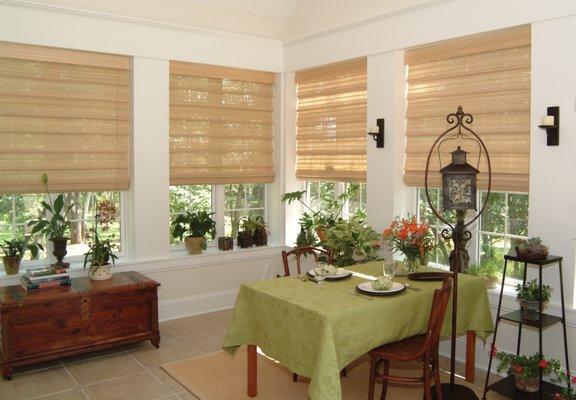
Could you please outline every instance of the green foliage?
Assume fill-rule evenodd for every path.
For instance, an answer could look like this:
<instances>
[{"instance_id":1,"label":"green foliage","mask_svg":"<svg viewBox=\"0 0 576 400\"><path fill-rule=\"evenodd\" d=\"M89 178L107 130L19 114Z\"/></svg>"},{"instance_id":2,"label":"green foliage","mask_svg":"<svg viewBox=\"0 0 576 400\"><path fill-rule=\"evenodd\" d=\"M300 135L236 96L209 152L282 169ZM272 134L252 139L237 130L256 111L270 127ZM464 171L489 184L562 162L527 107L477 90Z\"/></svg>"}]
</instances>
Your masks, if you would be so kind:
<instances>
[{"instance_id":1,"label":"green foliage","mask_svg":"<svg viewBox=\"0 0 576 400\"><path fill-rule=\"evenodd\" d=\"M315 246L319 243L312 229L306 227L301 225L299 234L297 235L296 242L297 247L311 246Z\"/></svg>"},{"instance_id":2,"label":"green foliage","mask_svg":"<svg viewBox=\"0 0 576 400\"><path fill-rule=\"evenodd\" d=\"M547 253L548 247L543 244L542 239L538 237L534 237L527 240L519 240L517 243L518 248L524 250L529 250L533 253Z\"/></svg>"},{"instance_id":3,"label":"green foliage","mask_svg":"<svg viewBox=\"0 0 576 400\"><path fill-rule=\"evenodd\" d=\"M58 195L54 202L52 203L48 186L48 176L44 173L42 176L42 181L45 187L50 203L50 205L44 201L41 202L42 210L41 208L39 218L35 220L29 221L28 226L32 227L31 234L40 233L47 236L51 240L65 237L70 228L70 222L66 219L71 209L75 205L70 205L65 210L64 203L64 195L62 194ZM45 214L51 214L49 219L44 218Z\"/></svg>"},{"instance_id":4,"label":"green foliage","mask_svg":"<svg viewBox=\"0 0 576 400\"><path fill-rule=\"evenodd\" d=\"M205 237L209 236L214 240L216 233L216 225L211 216L215 213L209 213L205 211L199 211L197 212L187 212L176 217L172 223L172 235L174 238L178 238L182 241L185 234L192 237Z\"/></svg>"},{"instance_id":5,"label":"green foliage","mask_svg":"<svg viewBox=\"0 0 576 400\"><path fill-rule=\"evenodd\" d=\"M36 258L38 255L39 249L44 250L44 248L41 244L37 243L30 243L30 237L26 237L24 238L19 238L11 240L4 240L4 244L0 244L0 248L1 248L5 256L12 257L18 257L23 258L27 249L31 252L32 258Z\"/></svg>"},{"instance_id":6,"label":"green foliage","mask_svg":"<svg viewBox=\"0 0 576 400\"><path fill-rule=\"evenodd\" d=\"M258 229L265 229L267 228L266 224L261 216L258 216L254 218L246 217L242 217L240 222L242 231L248 232L252 235L254 235Z\"/></svg>"},{"instance_id":7,"label":"green foliage","mask_svg":"<svg viewBox=\"0 0 576 400\"><path fill-rule=\"evenodd\" d=\"M290 204L296 201L301 202L302 204L306 206L303 201L303 196L305 195L306 191L297 191L293 192L289 192L284 194L281 199L282 202L287 202L285 203Z\"/></svg>"},{"instance_id":8,"label":"green foliage","mask_svg":"<svg viewBox=\"0 0 576 400\"><path fill-rule=\"evenodd\" d=\"M497 278L501 276L501 272L499 266L494 264L487 263L483 264L473 264L469 266L465 273L471 275L475 276L482 277L488 280L492 280Z\"/></svg>"},{"instance_id":9,"label":"green foliage","mask_svg":"<svg viewBox=\"0 0 576 400\"><path fill-rule=\"evenodd\" d=\"M534 301L540 301L540 291L538 283L536 278L525 285L519 284L516 287L517 298L521 300ZM548 285L542 285L542 301L547 302L550 300L552 288Z\"/></svg>"},{"instance_id":10,"label":"green foliage","mask_svg":"<svg viewBox=\"0 0 576 400\"><path fill-rule=\"evenodd\" d=\"M336 264L339 266L346 266L354 264L354 256L364 258L365 260L374 259L378 246L378 242L382 239L381 235L365 224L365 221L357 217L353 217L348 220L340 220L333 226L326 230L327 237L324 245L332 250Z\"/></svg>"},{"instance_id":11,"label":"green foliage","mask_svg":"<svg viewBox=\"0 0 576 400\"><path fill-rule=\"evenodd\" d=\"M93 242L89 244L89 249L87 253L85 253L84 264L84 269L88 264L90 267L90 271L95 272L99 267L107 265L112 262L113 266L118 258L114 253L115 246L110 239L106 239L102 240L96 231L93 236Z\"/></svg>"},{"instance_id":12,"label":"green foliage","mask_svg":"<svg viewBox=\"0 0 576 400\"><path fill-rule=\"evenodd\" d=\"M560 369L560 365L559 361L553 359L548 361L543 358L538 354L530 355L532 356L510 354L505 352L497 352L495 355L499 363L497 369L497 373L507 372L525 379L535 378L539 377L541 370L543 375L549 375L554 373Z\"/></svg>"}]
</instances>

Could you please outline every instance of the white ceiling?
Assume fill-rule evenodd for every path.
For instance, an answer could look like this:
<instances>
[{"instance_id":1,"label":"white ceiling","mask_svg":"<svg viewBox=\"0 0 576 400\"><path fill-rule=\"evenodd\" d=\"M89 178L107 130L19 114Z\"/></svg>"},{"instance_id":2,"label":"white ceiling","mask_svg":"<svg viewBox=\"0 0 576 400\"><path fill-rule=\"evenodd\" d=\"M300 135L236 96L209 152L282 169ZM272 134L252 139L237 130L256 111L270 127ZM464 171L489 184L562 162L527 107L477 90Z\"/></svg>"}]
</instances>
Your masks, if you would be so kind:
<instances>
[{"instance_id":1,"label":"white ceiling","mask_svg":"<svg viewBox=\"0 0 576 400\"><path fill-rule=\"evenodd\" d=\"M392 12L421 4L448 0L15 0L21 3L29 3L83 12L94 13L129 19L188 27L213 30L279 40L292 39Z\"/></svg>"}]
</instances>

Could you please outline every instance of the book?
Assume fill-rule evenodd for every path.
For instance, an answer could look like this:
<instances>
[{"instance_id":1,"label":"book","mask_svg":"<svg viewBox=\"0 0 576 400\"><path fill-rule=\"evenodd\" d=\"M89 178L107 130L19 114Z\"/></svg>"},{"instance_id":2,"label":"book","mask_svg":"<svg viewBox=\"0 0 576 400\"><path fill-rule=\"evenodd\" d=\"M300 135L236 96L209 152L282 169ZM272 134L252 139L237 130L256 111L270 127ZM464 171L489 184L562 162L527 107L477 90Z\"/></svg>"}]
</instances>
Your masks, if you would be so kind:
<instances>
[{"instance_id":1,"label":"book","mask_svg":"<svg viewBox=\"0 0 576 400\"><path fill-rule=\"evenodd\" d=\"M20 276L27 281L29 283L34 283L47 282L51 281L58 280L70 279L70 275L67 273L61 273L63 274L48 275L44 276L32 277L25 275L26 274Z\"/></svg>"},{"instance_id":2,"label":"book","mask_svg":"<svg viewBox=\"0 0 576 400\"><path fill-rule=\"evenodd\" d=\"M55 288L65 286L71 286L71 279L56 280L47 282L30 283L23 279L21 279L21 284L23 288L29 291L32 290L37 290Z\"/></svg>"},{"instance_id":3,"label":"book","mask_svg":"<svg viewBox=\"0 0 576 400\"><path fill-rule=\"evenodd\" d=\"M50 275L66 273L67 269L63 268L45 267L36 267L34 268L30 268L26 269L25 274L31 277L46 276Z\"/></svg>"}]
</instances>

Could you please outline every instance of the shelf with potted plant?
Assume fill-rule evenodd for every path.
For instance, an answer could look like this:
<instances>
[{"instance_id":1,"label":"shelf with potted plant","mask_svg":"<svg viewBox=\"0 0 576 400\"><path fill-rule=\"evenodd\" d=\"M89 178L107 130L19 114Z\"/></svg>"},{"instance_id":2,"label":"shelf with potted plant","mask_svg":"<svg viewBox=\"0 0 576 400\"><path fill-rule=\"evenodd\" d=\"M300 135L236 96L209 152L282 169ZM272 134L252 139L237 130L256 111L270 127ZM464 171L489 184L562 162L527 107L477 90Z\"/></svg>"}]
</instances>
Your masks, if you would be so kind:
<instances>
[{"instance_id":1,"label":"shelf with potted plant","mask_svg":"<svg viewBox=\"0 0 576 400\"><path fill-rule=\"evenodd\" d=\"M502 300L505 285L501 285L500 296L497 309L495 330L491 347L492 354L499 358L500 363L511 367L520 366L523 371L527 367L533 372L533 361L542 362L543 358L543 329L559 323L563 328L564 350L566 372L561 371L559 362L554 360L550 361L552 370L548 370L542 366L538 372L538 391L529 393L518 388L516 378L511 374L507 377L489 385L489 379L493 356L490 359L485 383L483 400L487 399L485 394L490 390L494 391L514 399L560 399L573 400L573 390L571 386L566 326L566 320L562 268L562 257L549 255L548 249L539 238L533 238L526 241L518 242L508 255L504 255L504 266L501 281L505 282L508 262L519 262L523 264L523 279L522 284L517 285L517 300L521 309L501 315ZM548 285L543 284L543 268L554 264L558 265L560 287L561 317L546 314L543 312L547 307L553 289ZM518 328L516 355L506 355L496 352L496 343L499 325L502 320L513 322L517 324ZM538 353L531 357L522 356L520 353L522 341L522 331L524 326L535 327L538 331ZM538 278L527 282L527 273L528 265L536 266L538 270ZM552 380L556 382L566 382L566 387L558 386L541 378L548 373L553 373ZM503 367L499 366L498 372L502 372Z\"/></svg>"}]
</instances>

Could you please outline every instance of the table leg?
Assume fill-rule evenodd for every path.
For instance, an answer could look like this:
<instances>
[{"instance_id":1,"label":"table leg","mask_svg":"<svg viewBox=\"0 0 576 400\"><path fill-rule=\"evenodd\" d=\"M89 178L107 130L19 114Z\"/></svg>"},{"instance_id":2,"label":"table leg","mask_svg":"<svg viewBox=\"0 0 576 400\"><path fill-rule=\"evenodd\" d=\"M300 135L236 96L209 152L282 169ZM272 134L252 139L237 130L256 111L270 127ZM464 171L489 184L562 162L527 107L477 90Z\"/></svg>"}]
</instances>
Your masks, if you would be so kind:
<instances>
[{"instance_id":1,"label":"table leg","mask_svg":"<svg viewBox=\"0 0 576 400\"><path fill-rule=\"evenodd\" d=\"M475 331L467 331L466 342L466 367L465 378L467 382L473 383L475 379L475 360L476 352L475 354L476 346L476 335Z\"/></svg>"},{"instance_id":2,"label":"table leg","mask_svg":"<svg viewBox=\"0 0 576 400\"><path fill-rule=\"evenodd\" d=\"M247 345L247 395L250 397L257 397L257 345Z\"/></svg>"}]
</instances>

